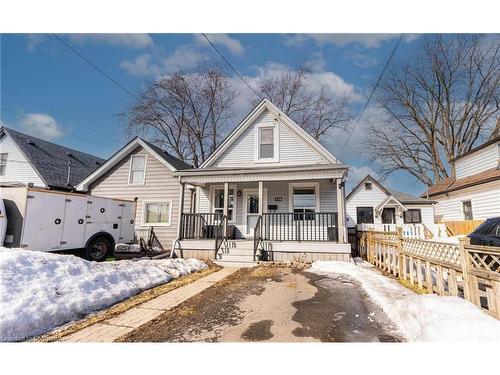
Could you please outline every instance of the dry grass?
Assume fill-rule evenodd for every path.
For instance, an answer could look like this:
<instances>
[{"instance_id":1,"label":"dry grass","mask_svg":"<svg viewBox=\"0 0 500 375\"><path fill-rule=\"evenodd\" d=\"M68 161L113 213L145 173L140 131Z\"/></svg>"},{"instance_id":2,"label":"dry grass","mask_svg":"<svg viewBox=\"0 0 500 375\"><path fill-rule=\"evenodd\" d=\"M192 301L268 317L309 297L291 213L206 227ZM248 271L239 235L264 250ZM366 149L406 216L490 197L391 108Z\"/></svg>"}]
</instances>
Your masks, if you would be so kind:
<instances>
[{"instance_id":1,"label":"dry grass","mask_svg":"<svg viewBox=\"0 0 500 375\"><path fill-rule=\"evenodd\" d=\"M193 282L199 279L209 275L221 269L222 267L208 260L203 261L209 266L204 270L187 275L145 291L133 297L118 303L107 309L96 313L79 321L70 323L62 328L53 331L32 340L36 342L52 342L57 341L66 336L96 323L109 319L130 309L168 292Z\"/></svg>"},{"instance_id":2,"label":"dry grass","mask_svg":"<svg viewBox=\"0 0 500 375\"><path fill-rule=\"evenodd\" d=\"M396 280L403 286L411 290L417 294L426 294L430 293L426 290L428 289L422 289L418 287L418 285L413 284L413 285L407 280L402 280L398 278Z\"/></svg>"}]
</instances>

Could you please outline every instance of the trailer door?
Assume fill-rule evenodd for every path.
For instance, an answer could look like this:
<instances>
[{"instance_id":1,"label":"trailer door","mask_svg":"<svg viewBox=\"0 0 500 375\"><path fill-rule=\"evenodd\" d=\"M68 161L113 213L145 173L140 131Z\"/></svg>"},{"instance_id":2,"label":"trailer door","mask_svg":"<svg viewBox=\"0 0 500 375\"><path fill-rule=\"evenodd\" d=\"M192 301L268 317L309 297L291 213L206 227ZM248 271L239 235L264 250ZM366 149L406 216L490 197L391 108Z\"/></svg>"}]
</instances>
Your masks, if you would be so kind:
<instances>
[{"instance_id":1,"label":"trailer door","mask_svg":"<svg viewBox=\"0 0 500 375\"><path fill-rule=\"evenodd\" d=\"M136 202L131 202L123 201L122 204L123 205L120 237L120 242L125 243L129 243L134 240L135 224Z\"/></svg>"},{"instance_id":2,"label":"trailer door","mask_svg":"<svg viewBox=\"0 0 500 375\"><path fill-rule=\"evenodd\" d=\"M63 230L61 244L63 249L72 249L85 247L84 239L85 231L85 219L87 208L87 196L65 195L65 201L66 205L65 210L65 214L63 222Z\"/></svg>"},{"instance_id":3,"label":"trailer door","mask_svg":"<svg viewBox=\"0 0 500 375\"><path fill-rule=\"evenodd\" d=\"M63 222L65 214L65 195L60 193L52 193L29 190L27 190L27 196L26 211L20 245L24 249L42 251L60 250L62 248L61 243L63 228Z\"/></svg>"}]
</instances>

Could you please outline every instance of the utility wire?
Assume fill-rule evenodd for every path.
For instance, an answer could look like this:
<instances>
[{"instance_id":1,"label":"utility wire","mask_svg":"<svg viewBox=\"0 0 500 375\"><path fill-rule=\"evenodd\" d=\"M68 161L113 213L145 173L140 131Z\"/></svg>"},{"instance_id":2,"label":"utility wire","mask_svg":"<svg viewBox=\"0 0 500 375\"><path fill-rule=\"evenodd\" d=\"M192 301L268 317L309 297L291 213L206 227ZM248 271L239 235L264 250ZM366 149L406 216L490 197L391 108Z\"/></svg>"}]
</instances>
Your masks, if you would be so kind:
<instances>
[{"instance_id":1,"label":"utility wire","mask_svg":"<svg viewBox=\"0 0 500 375\"><path fill-rule=\"evenodd\" d=\"M206 34L202 33L203 36L218 54L223 60L233 71L242 81L258 98L259 99L261 99L261 95L259 95L236 69L224 56L219 50L212 42L207 36Z\"/></svg>"},{"instance_id":2,"label":"utility wire","mask_svg":"<svg viewBox=\"0 0 500 375\"><path fill-rule=\"evenodd\" d=\"M395 54L399 46L403 39L404 35L401 34L386 62L383 69L378 77L377 81L370 94L367 101L362 109L356 122L352 130L349 134L347 138L342 147L341 151L342 153L345 147L359 123L361 119L364 112L368 106L380 82Z\"/></svg>"},{"instance_id":3,"label":"utility wire","mask_svg":"<svg viewBox=\"0 0 500 375\"><path fill-rule=\"evenodd\" d=\"M100 68L94 63L73 47L66 42L56 34L52 34L52 36L65 46L82 59L96 70L107 78L123 91L139 102L142 102L137 96L125 87L118 82L104 71Z\"/></svg>"}]
</instances>

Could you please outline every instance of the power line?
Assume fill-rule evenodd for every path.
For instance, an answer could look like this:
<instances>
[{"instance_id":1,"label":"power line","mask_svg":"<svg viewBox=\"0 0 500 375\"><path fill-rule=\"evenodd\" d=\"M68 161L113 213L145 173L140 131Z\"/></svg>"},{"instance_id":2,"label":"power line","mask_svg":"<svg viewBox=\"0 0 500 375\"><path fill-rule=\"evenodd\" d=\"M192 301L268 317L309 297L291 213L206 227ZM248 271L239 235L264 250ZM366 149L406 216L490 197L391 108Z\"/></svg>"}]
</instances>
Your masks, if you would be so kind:
<instances>
[{"instance_id":1,"label":"power line","mask_svg":"<svg viewBox=\"0 0 500 375\"><path fill-rule=\"evenodd\" d=\"M100 68L94 63L73 47L66 42L61 38L55 34L52 34L52 36L78 56L91 66L96 70L107 78L123 91L139 102L142 102L138 97L125 87L118 82L104 71Z\"/></svg>"},{"instance_id":2,"label":"power line","mask_svg":"<svg viewBox=\"0 0 500 375\"><path fill-rule=\"evenodd\" d=\"M204 33L201 33L204 37L224 61L233 71L243 82L260 100L262 96L258 94L249 84L244 78L224 56Z\"/></svg>"},{"instance_id":3,"label":"power line","mask_svg":"<svg viewBox=\"0 0 500 375\"><path fill-rule=\"evenodd\" d=\"M372 97L376 90L384 74L396 52L399 46L403 39L404 35L401 34L386 62L383 69L378 77L377 81L370 94L367 101L362 109L356 122L352 130L349 134L347 138L342 147L341 151L342 153L346 145L350 139L354 131L358 125L361 119L364 112L368 106Z\"/></svg>"}]
</instances>

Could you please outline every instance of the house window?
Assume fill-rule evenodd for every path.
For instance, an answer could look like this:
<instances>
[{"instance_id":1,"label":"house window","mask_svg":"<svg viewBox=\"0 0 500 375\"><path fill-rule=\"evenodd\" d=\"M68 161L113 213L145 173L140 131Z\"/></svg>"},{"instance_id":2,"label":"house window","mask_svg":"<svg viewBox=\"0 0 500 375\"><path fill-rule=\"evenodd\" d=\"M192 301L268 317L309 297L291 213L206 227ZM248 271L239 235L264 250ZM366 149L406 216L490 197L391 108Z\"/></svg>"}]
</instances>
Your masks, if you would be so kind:
<instances>
[{"instance_id":1,"label":"house window","mask_svg":"<svg viewBox=\"0 0 500 375\"><path fill-rule=\"evenodd\" d=\"M421 217L421 210L419 209L408 209L408 210L404 212L403 217L404 223L407 224L413 224L420 223L422 222Z\"/></svg>"},{"instance_id":2,"label":"house window","mask_svg":"<svg viewBox=\"0 0 500 375\"><path fill-rule=\"evenodd\" d=\"M468 201L464 201L462 202L463 210L464 220L473 220L473 214L471 201L470 200Z\"/></svg>"},{"instance_id":3,"label":"house window","mask_svg":"<svg viewBox=\"0 0 500 375\"><path fill-rule=\"evenodd\" d=\"M130 165L129 180L129 184L144 184L145 180L146 157L147 156L141 156L135 155L131 157Z\"/></svg>"},{"instance_id":4,"label":"house window","mask_svg":"<svg viewBox=\"0 0 500 375\"><path fill-rule=\"evenodd\" d=\"M356 207L357 213L357 224L372 223L374 223L373 212L373 207Z\"/></svg>"},{"instance_id":5,"label":"house window","mask_svg":"<svg viewBox=\"0 0 500 375\"><path fill-rule=\"evenodd\" d=\"M223 214L224 210L224 189L216 188L218 189L214 189L213 202L213 212ZM228 204L228 221L233 221L234 201L234 189L230 187L229 191Z\"/></svg>"},{"instance_id":6,"label":"house window","mask_svg":"<svg viewBox=\"0 0 500 375\"><path fill-rule=\"evenodd\" d=\"M171 202L144 202L143 211L144 209L143 218L143 225L159 225L168 226L170 225L171 207Z\"/></svg>"},{"instance_id":7,"label":"house window","mask_svg":"<svg viewBox=\"0 0 500 375\"><path fill-rule=\"evenodd\" d=\"M274 158L274 127L261 127L258 132L259 136L259 159L270 159Z\"/></svg>"},{"instance_id":8,"label":"house window","mask_svg":"<svg viewBox=\"0 0 500 375\"><path fill-rule=\"evenodd\" d=\"M372 190L372 183L370 182L366 182L365 185L365 190Z\"/></svg>"},{"instance_id":9,"label":"house window","mask_svg":"<svg viewBox=\"0 0 500 375\"><path fill-rule=\"evenodd\" d=\"M294 220L314 220L316 215L312 214L316 211L316 192L315 188L293 188L293 204Z\"/></svg>"},{"instance_id":10,"label":"house window","mask_svg":"<svg viewBox=\"0 0 500 375\"><path fill-rule=\"evenodd\" d=\"M7 161L8 154L6 153L0 153L0 176L4 176L6 171Z\"/></svg>"}]
</instances>

